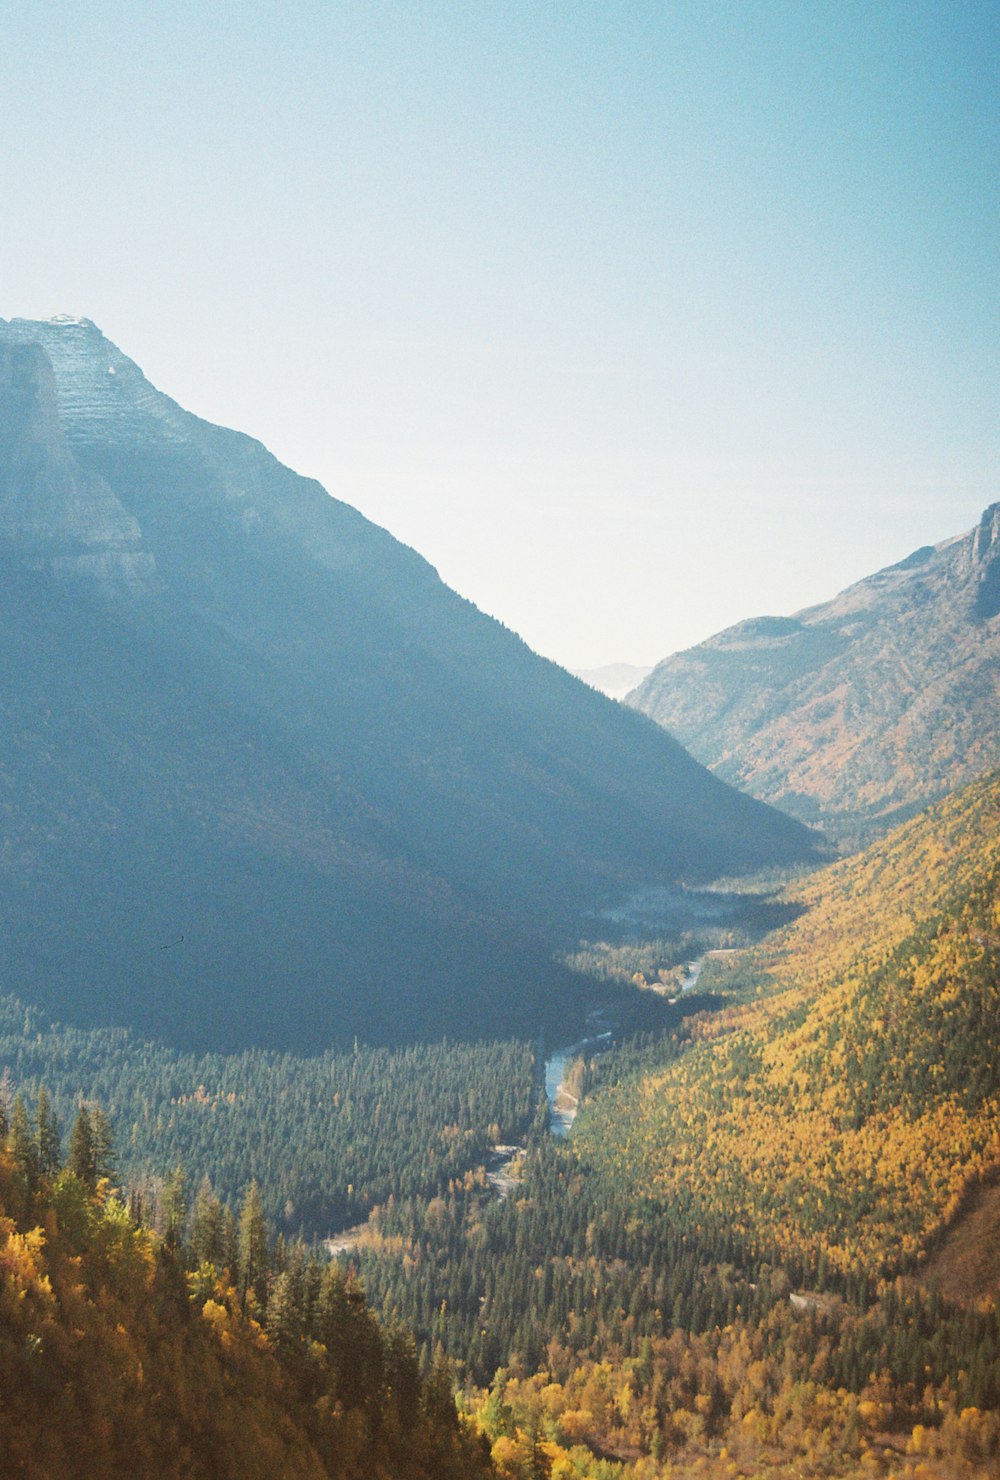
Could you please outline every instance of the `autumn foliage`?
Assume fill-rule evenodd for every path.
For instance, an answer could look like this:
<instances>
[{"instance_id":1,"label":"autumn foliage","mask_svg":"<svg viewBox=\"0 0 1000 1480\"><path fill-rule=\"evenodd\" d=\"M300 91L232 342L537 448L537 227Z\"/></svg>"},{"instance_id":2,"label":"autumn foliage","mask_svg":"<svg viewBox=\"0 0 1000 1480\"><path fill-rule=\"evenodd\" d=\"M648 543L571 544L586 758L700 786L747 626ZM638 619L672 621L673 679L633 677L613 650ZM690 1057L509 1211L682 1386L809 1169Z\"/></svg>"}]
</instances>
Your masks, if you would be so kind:
<instances>
[{"instance_id":1,"label":"autumn foliage","mask_svg":"<svg viewBox=\"0 0 1000 1480\"><path fill-rule=\"evenodd\" d=\"M678 1209L696 1226L725 1225L751 1249L804 1263L819 1281L863 1272L878 1276L916 1268L962 1210L971 1192L1000 1166L1000 777L992 775L909 823L861 855L813 876L791 892L807 911L739 967L757 986L753 998L695 1026L693 1044L658 1070L608 1088L578 1121L578 1143L600 1166Z\"/></svg>"},{"instance_id":2,"label":"autumn foliage","mask_svg":"<svg viewBox=\"0 0 1000 1480\"><path fill-rule=\"evenodd\" d=\"M341 1480L458 1480L491 1473L480 1443L459 1423L446 1370L437 1368L422 1382L410 1339L378 1326L356 1284L337 1267L261 1270L262 1305L251 1292L240 1293L228 1269L209 1266L187 1273L184 1256L133 1220L105 1178L92 1190L72 1171L28 1177L9 1148L0 1155L0 1474L40 1480L109 1480L126 1475L151 1480L271 1480L275 1477Z\"/></svg>"}]
</instances>

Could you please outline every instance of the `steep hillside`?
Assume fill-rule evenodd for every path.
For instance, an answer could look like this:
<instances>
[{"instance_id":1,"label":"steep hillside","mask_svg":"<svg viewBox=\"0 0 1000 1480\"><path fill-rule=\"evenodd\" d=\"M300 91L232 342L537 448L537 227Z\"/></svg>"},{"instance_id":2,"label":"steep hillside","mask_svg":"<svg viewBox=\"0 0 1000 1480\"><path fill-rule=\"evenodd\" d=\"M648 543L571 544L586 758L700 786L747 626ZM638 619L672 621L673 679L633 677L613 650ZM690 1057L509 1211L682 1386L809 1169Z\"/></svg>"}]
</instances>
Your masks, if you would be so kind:
<instances>
[{"instance_id":1,"label":"steep hillside","mask_svg":"<svg viewBox=\"0 0 1000 1480\"><path fill-rule=\"evenodd\" d=\"M804 916L738 967L760 986L760 998L705 1022L693 1046L660 1071L607 1090L579 1120L577 1135L597 1159L704 1226L728 1227L753 1247L806 1267L812 1278L913 1268L960 1212L975 1189L1000 1169L1000 774L994 773L898 829L864 854L815 875L793 894L807 906Z\"/></svg>"},{"instance_id":2,"label":"steep hillside","mask_svg":"<svg viewBox=\"0 0 1000 1480\"><path fill-rule=\"evenodd\" d=\"M276 1476L323 1480L460 1480L494 1473L474 1436L460 1426L442 1370L422 1383L410 1340L401 1331L385 1334L369 1312L359 1289L335 1267L303 1264L267 1270L267 1230L244 1213L230 1269L171 1246L133 1222L105 1185L93 1190L74 1172L38 1176L31 1143L12 1125L11 1148L0 1148L0 1356L3 1373L3 1412L0 1421L0 1474L32 1480L107 1480L127 1474L149 1480L259 1480ZM223 1218L218 1206L203 1209L198 1246Z\"/></svg>"},{"instance_id":3,"label":"steep hillside","mask_svg":"<svg viewBox=\"0 0 1000 1480\"><path fill-rule=\"evenodd\" d=\"M720 784L657 727L587 689L445 587L427 563L311 481L292 474L250 438L203 423L166 398L89 321L0 322L0 750L2 969L5 987L78 1022L125 1022L185 1044L315 1046L329 1041L537 1027L542 1005L569 985L549 964L549 944L586 906L639 882L698 876L804 855L812 844L799 825Z\"/></svg>"},{"instance_id":4,"label":"steep hillside","mask_svg":"<svg viewBox=\"0 0 1000 1480\"><path fill-rule=\"evenodd\" d=\"M909 558L858 583L831 601L786 618L766 617L746 621L660 663L626 701L665 726L720 776L850 842L871 837L1000 761L1000 503L987 508L977 528L960 538L916 551Z\"/></svg>"}]
</instances>

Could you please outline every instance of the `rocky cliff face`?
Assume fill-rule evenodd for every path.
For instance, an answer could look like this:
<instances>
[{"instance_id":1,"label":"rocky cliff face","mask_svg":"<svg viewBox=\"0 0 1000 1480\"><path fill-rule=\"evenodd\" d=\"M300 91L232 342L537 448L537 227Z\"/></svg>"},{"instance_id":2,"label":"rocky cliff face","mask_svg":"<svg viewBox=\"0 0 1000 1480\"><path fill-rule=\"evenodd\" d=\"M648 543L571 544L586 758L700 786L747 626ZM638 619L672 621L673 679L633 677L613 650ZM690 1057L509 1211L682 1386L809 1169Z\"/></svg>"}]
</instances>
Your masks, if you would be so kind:
<instances>
[{"instance_id":1,"label":"rocky cliff face","mask_svg":"<svg viewBox=\"0 0 1000 1480\"><path fill-rule=\"evenodd\" d=\"M987 508L977 528L964 536L927 548L847 589L831 601L786 618L763 618L740 624L660 664L626 701L666 726L719 775L853 842L864 839L1000 761L1000 503Z\"/></svg>"},{"instance_id":2,"label":"rocky cliff face","mask_svg":"<svg viewBox=\"0 0 1000 1480\"><path fill-rule=\"evenodd\" d=\"M148 382L137 365L112 344L90 320L61 315L49 320L0 320L0 338L9 345L26 345L42 350L52 366L59 420L73 446L115 443L131 446L165 438L180 440L184 433L185 412Z\"/></svg>"},{"instance_id":3,"label":"rocky cliff face","mask_svg":"<svg viewBox=\"0 0 1000 1480\"><path fill-rule=\"evenodd\" d=\"M971 563L971 575L976 584L976 592L973 610L974 617L981 622L988 622L1000 614L1000 504L993 504L984 514L972 540Z\"/></svg>"},{"instance_id":4,"label":"rocky cliff face","mask_svg":"<svg viewBox=\"0 0 1000 1480\"><path fill-rule=\"evenodd\" d=\"M142 549L140 527L102 478L79 467L69 448L58 409L56 383L49 357L39 343L0 340L0 559L95 585L109 595L139 595L153 586L156 562Z\"/></svg>"}]
</instances>

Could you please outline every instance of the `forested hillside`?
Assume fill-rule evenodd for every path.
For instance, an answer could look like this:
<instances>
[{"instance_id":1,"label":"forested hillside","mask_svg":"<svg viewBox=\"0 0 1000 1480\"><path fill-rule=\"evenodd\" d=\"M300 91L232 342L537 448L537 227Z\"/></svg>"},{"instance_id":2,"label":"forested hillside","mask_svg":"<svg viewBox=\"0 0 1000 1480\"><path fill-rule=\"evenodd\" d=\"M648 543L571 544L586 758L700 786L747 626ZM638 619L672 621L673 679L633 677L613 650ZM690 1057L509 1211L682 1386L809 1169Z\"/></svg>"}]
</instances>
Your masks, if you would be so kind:
<instances>
[{"instance_id":1,"label":"forested hillside","mask_svg":"<svg viewBox=\"0 0 1000 1480\"><path fill-rule=\"evenodd\" d=\"M739 623L693 648L663 660L626 701L662 724L719 775L856 846L1000 762L1000 505L993 504L969 534L920 551L843 591L833 600L786 617L762 617Z\"/></svg>"},{"instance_id":2,"label":"forested hillside","mask_svg":"<svg viewBox=\"0 0 1000 1480\"><path fill-rule=\"evenodd\" d=\"M965 1198L1000 1158L997 1072L1000 777L988 777L909 824L868 852L787 888L806 911L759 947L710 959L698 984L732 1000L720 1013L680 1016L698 1003L679 1001L667 1027L620 1043L572 1075L585 1101L567 1143L548 1134L533 1051L526 1043L420 1046L398 1053L361 1048L308 1061L275 1055L188 1056L136 1045L129 1035L64 1030L8 1002L1 1048L24 1098L11 1112L13 1160L57 1156L56 1106L66 1128L77 1074L119 1097L118 1142L127 1157L138 1144L182 1153L186 1164L128 1184L126 1221L155 1229L141 1238L177 1248L200 1319L224 1330L238 1318L265 1355L316 1332L316 1290L339 1292L323 1346L355 1340L352 1269L391 1330L390 1351L408 1353L404 1387L423 1375L425 1397L399 1423L419 1435L432 1397L444 1414L445 1354L460 1385L460 1405L483 1432L502 1480L661 1480L694 1473L720 1480L798 1473L810 1480L877 1475L905 1480L986 1480L1000 1459L1000 1328L995 1301L936 1291L921 1251L964 1214ZM342 1215L379 1204L347 1254L325 1272L292 1237L278 1241L251 1297L246 1237L264 1216L259 1189L238 1181L263 1166L272 1207L282 1188L336 1187ZM474 1167L497 1134L526 1139L502 1196ZM351 1429L360 1448L336 1449L337 1463L372 1447L392 1469L371 1418ZM234 1216L188 1158L217 1157ZM477 1451L464 1472L445 1445L428 1474L476 1474ZM301 1443L302 1429L278 1426L272 1443ZM244 1296L264 1333L245 1327ZM311 1415L304 1435L325 1458ZM132 1317L112 1303L126 1335ZM217 1293L225 1269L235 1294ZM63 1136L73 1165L79 1139ZM296 1457L288 1473L313 1473ZM622 959L647 961L637 946Z\"/></svg>"},{"instance_id":3,"label":"forested hillside","mask_svg":"<svg viewBox=\"0 0 1000 1480\"><path fill-rule=\"evenodd\" d=\"M115 1195L100 1166L85 1118L78 1120L64 1169L51 1159L44 1114L33 1127L18 1100L0 1146L0 1361L3 1395L0 1417L0 1473L32 1480L108 1480L125 1475L151 1480L270 1480L277 1476L306 1480L465 1480L492 1473L481 1443L456 1417L447 1372L439 1362L423 1381L411 1340L401 1331L380 1329L356 1284L335 1265L316 1263L298 1249L272 1249L255 1190L249 1188L237 1222L208 1200L195 1210L190 1243L183 1242L181 1207L163 1240L150 1233Z\"/></svg>"},{"instance_id":4,"label":"forested hillside","mask_svg":"<svg viewBox=\"0 0 1000 1480\"><path fill-rule=\"evenodd\" d=\"M503 1474L528 1475L539 1449L563 1480L657 1480L669 1476L890 1476L938 1480L994 1475L1000 1458L1000 1330L995 1287L942 1287L936 1271L972 1207L979 1238L997 1238L982 1218L1000 1150L1000 777L992 774L910 822L864 854L789 886L785 896L806 911L755 949L711 959L699 983L732 999L726 1009L614 1047L575 1076L585 1099L567 1143L534 1133L515 1188L500 1202L476 1185L454 1185L442 1196L398 1199L378 1210L353 1254L374 1302L413 1325L422 1343L441 1341L465 1377Z\"/></svg>"},{"instance_id":5,"label":"forested hillside","mask_svg":"<svg viewBox=\"0 0 1000 1480\"><path fill-rule=\"evenodd\" d=\"M807 913L738 965L743 982L755 984L760 997L701 1023L694 1046L660 1070L606 1090L581 1117L577 1133L582 1148L613 1175L625 1177L656 1199L682 1204L699 1226L728 1228L759 1253L797 1262L813 1282L913 1270L961 1209L969 1193L1000 1164L1000 778L994 773L910 822L858 857L815 875L793 891Z\"/></svg>"},{"instance_id":6,"label":"forested hillside","mask_svg":"<svg viewBox=\"0 0 1000 1480\"><path fill-rule=\"evenodd\" d=\"M634 887L806 856L814 845L801 826L717 781L656 726L587 688L446 587L426 561L244 436L199 421L153 388L138 369L88 321L0 322L0 802L5 822L0 864L0 964L5 988L78 1024L129 1024L187 1048L255 1046L317 1050L334 1041L404 1042L446 1034L536 1033L547 999L561 1016L572 1002L572 981L550 958L586 910Z\"/></svg>"}]
</instances>

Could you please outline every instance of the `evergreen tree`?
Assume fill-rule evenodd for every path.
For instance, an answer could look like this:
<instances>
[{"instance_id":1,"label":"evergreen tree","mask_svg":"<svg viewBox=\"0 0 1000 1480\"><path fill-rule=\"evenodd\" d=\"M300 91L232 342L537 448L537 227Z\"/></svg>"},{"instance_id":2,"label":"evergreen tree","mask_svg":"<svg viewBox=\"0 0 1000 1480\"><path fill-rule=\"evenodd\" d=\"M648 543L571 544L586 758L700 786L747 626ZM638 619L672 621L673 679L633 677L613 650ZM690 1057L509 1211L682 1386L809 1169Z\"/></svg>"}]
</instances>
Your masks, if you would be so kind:
<instances>
[{"instance_id":1,"label":"evergreen tree","mask_svg":"<svg viewBox=\"0 0 1000 1480\"><path fill-rule=\"evenodd\" d=\"M221 1238L222 1250L222 1267L229 1271L231 1278L238 1279L239 1255L239 1233L237 1219L231 1207L227 1204L223 1209Z\"/></svg>"},{"instance_id":2,"label":"evergreen tree","mask_svg":"<svg viewBox=\"0 0 1000 1480\"><path fill-rule=\"evenodd\" d=\"M3 1073L0 1077L0 1145L5 1141L9 1131L12 1091L9 1069L5 1067Z\"/></svg>"},{"instance_id":3,"label":"evergreen tree","mask_svg":"<svg viewBox=\"0 0 1000 1480\"><path fill-rule=\"evenodd\" d=\"M454 1401L451 1369L443 1347L440 1342L436 1346L432 1363L424 1385L424 1410L434 1425L444 1429L457 1428L457 1415Z\"/></svg>"},{"instance_id":4,"label":"evergreen tree","mask_svg":"<svg viewBox=\"0 0 1000 1480\"><path fill-rule=\"evenodd\" d=\"M241 1300L245 1305L249 1294L253 1292L259 1304L263 1304L263 1300L269 1255L269 1235L260 1191L256 1178L250 1183L244 1198L239 1218L237 1264L238 1288Z\"/></svg>"},{"instance_id":5,"label":"evergreen tree","mask_svg":"<svg viewBox=\"0 0 1000 1480\"><path fill-rule=\"evenodd\" d=\"M301 1311L297 1306L292 1279L287 1271L282 1271L273 1279L267 1300L264 1324L269 1340L283 1355L297 1347L302 1329Z\"/></svg>"},{"instance_id":6,"label":"evergreen tree","mask_svg":"<svg viewBox=\"0 0 1000 1480\"><path fill-rule=\"evenodd\" d=\"M14 1100L11 1116L10 1129L10 1139L11 1149L15 1163L20 1171L29 1190L33 1191L37 1184L39 1166L37 1142L31 1128L27 1111L21 1095L19 1091Z\"/></svg>"},{"instance_id":7,"label":"evergreen tree","mask_svg":"<svg viewBox=\"0 0 1000 1480\"><path fill-rule=\"evenodd\" d=\"M190 1240L190 1253L192 1262L196 1267L202 1264L211 1264L221 1268L225 1262L223 1232L223 1213L220 1201L213 1191L211 1182L206 1174L199 1186L192 1209Z\"/></svg>"},{"instance_id":8,"label":"evergreen tree","mask_svg":"<svg viewBox=\"0 0 1000 1480\"><path fill-rule=\"evenodd\" d=\"M159 1219L165 1243L172 1249L177 1248L182 1241L187 1210L187 1201L183 1165L179 1162L163 1183L160 1198Z\"/></svg>"},{"instance_id":9,"label":"evergreen tree","mask_svg":"<svg viewBox=\"0 0 1000 1480\"><path fill-rule=\"evenodd\" d=\"M104 1178L114 1177L115 1169L114 1134L109 1120L100 1103L94 1103L90 1115L95 1181Z\"/></svg>"},{"instance_id":10,"label":"evergreen tree","mask_svg":"<svg viewBox=\"0 0 1000 1480\"><path fill-rule=\"evenodd\" d=\"M91 1190L96 1184L96 1177L93 1133L90 1113L82 1101L79 1106L75 1122L71 1132L67 1165L69 1170Z\"/></svg>"},{"instance_id":11,"label":"evergreen tree","mask_svg":"<svg viewBox=\"0 0 1000 1480\"><path fill-rule=\"evenodd\" d=\"M42 1175L54 1176L61 1164L61 1136L59 1126L47 1091L44 1085L39 1088L36 1107L36 1125L39 1169Z\"/></svg>"}]
</instances>

